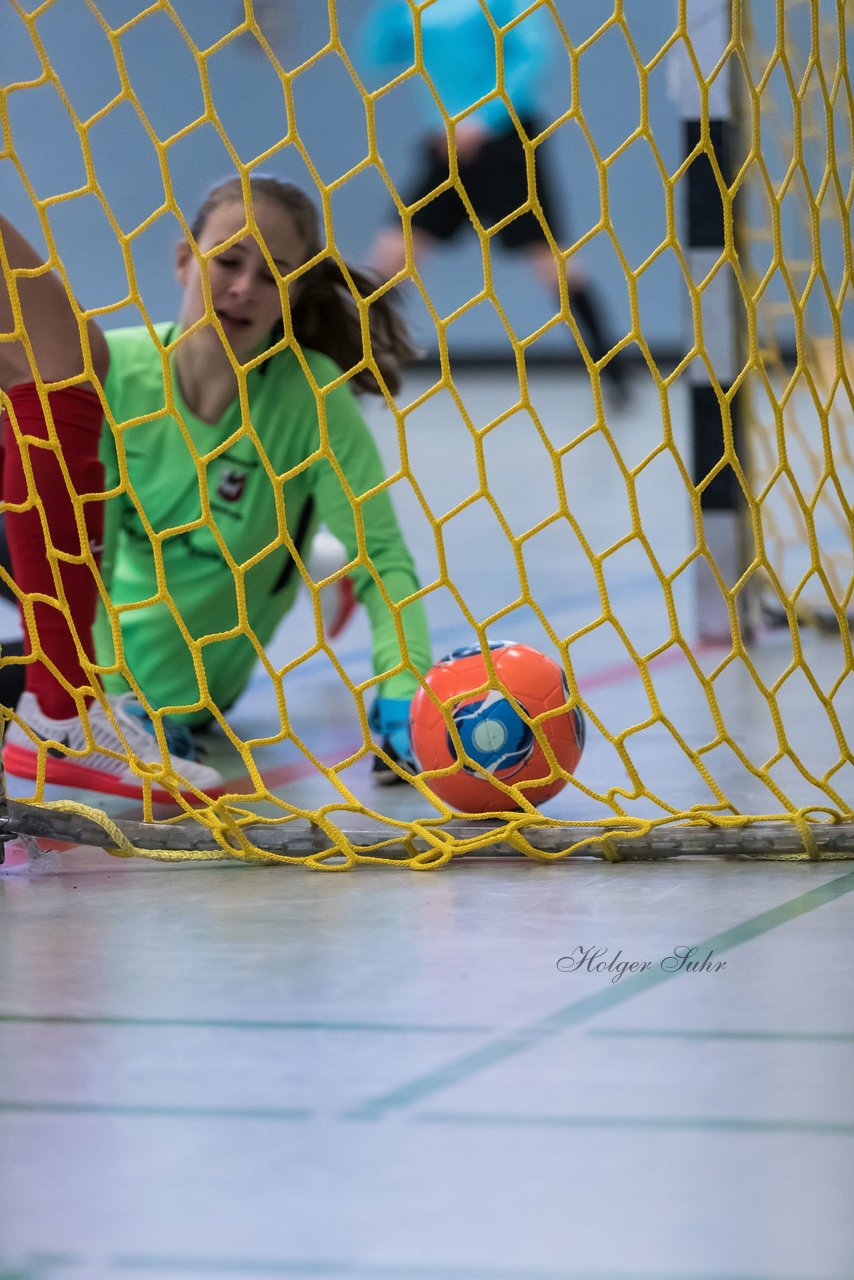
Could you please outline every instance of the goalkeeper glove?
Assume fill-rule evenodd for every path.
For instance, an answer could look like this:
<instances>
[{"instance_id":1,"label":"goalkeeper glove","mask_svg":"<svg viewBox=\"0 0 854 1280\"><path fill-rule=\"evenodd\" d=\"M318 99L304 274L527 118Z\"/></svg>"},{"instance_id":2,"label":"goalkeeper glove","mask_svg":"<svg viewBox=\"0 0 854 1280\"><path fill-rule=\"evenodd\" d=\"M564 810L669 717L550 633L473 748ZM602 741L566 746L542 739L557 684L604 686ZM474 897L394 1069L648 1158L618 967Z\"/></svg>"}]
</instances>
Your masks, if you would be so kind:
<instances>
[{"instance_id":1,"label":"goalkeeper glove","mask_svg":"<svg viewBox=\"0 0 854 1280\"><path fill-rule=\"evenodd\" d=\"M411 700L378 696L373 703L369 715L369 726L386 755L405 772L415 774L419 770L412 751L409 716ZM383 783L393 783L404 780L383 760L377 756L374 761L373 772L374 780Z\"/></svg>"}]
</instances>

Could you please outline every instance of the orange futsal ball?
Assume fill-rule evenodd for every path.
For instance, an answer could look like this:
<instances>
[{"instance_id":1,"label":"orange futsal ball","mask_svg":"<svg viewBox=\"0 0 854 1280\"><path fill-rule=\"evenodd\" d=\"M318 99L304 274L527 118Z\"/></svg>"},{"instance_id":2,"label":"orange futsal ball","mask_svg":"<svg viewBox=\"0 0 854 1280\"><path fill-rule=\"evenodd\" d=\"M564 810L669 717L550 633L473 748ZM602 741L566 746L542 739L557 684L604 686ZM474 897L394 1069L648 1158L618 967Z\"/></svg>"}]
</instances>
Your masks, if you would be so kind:
<instances>
[{"instance_id":1,"label":"orange futsal ball","mask_svg":"<svg viewBox=\"0 0 854 1280\"><path fill-rule=\"evenodd\" d=\"M531 646L507 641L488 644L496 677L492 677L479 646L457 650L436 664L426 676L427 689L420 688L413 699L410 720L413 751L422 772L454 768L448 775L424 780L437 796L457 810L470 813L501 811L520 807L514 797L493 784L493 779L518 788L523 796L536 805L556 795L567 784L565 776L555 775L542 743L546 739L561 770L571 774L578 764L584 744L585 722L579 707L568 708L569 692L561 666ZM450 726L454 725L466 758L460 757Z\"/></svg>"}]
</instances>

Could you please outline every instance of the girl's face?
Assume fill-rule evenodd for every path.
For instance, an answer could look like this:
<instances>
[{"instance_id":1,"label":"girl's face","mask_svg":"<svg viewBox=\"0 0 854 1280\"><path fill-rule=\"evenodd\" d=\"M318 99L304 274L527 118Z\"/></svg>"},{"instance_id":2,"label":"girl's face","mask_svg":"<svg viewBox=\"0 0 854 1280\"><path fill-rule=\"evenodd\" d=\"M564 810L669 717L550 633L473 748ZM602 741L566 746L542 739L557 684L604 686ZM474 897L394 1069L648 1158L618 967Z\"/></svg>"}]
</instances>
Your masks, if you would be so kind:
<instances>
[{"instance_id":1,"label":"girl's face","mask_svg":"<svg viewBox=\"0 0 854 1280\"><path fill-rule=\"evenodd\" d=\"M220 204L211 212L198 239L199 252L208 254L206 267L200 264L186 242L179 245L177 253L177 277L184 291L180 315L181 329L185 330L207 315L203 287L203 271L207 273L212 308L219 321L231 352L239 360L245 360L267 337L273 327L283 317L278 282L254 236L246 234L227 247L218 248L247 227L243 201L235 198ZM308 248L290 212L277 202L260 196L253 199L255 220L270 257L281 275L289 274L306 259ZM211 327L200 330L218 342L218 335Z\"/></svg>"}]
</instances>

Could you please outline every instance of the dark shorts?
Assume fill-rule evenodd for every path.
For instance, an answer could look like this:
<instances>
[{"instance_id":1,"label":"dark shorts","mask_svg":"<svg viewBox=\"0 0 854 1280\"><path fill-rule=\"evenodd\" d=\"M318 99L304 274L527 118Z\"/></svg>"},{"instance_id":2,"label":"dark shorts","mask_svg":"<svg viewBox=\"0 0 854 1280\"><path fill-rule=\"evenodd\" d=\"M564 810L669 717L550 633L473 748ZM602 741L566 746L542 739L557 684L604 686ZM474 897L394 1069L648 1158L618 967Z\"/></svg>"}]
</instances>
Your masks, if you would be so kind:
<instances>
[{"instance_id":1,"label":"dark shorts","mask_svg":"<svg viewBox=\"0 0 854 1280\"><path fill-rule=\"evenodd\" d=\"M460 180L478 217L487 230L527 203L529 196L525 147L513 126L485 143L473 160L459 165ZM457 191L452 189L439 194L412 215L412 226L438 240L449 240L463 227L470 225L469 215ZM426 142L422 148L422 167L417 181L403 200L410 207L446 181L449 175L447 156L439 154ZM534 213L524 211L496 234L507 250L520 250L544 243L543 229ZM555 238L561 239L552 187L542 146L535 151L534 173L537 193L546 222ZM539 131L536 121L529 118L520 121L526 137L536 136Z\"/></svg>"}]
</instances>

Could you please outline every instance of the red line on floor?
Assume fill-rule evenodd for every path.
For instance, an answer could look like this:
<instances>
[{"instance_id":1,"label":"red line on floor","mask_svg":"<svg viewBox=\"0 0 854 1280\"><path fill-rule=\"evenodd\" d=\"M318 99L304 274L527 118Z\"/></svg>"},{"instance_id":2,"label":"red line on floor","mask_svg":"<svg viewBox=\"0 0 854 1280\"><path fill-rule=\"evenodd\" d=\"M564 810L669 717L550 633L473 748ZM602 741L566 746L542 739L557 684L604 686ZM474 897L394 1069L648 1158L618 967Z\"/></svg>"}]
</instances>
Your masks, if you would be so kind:
<instances>
[{"instance_id":1,"label":"red line on floor","mask_svg":"<svg viewBox=\"0 0 854 1280\"><path fill-rule=\"evenodd\" d=\"M260 778L268 791L314 776L317 772L315 764L306 758L260 771ZM634 661L626 660L581 678L577 683L581 693L621 683L637 675L638 667ZM659 655L648 664L652 670L678 666L687 662L687 656L682 648L675 648ZM363 744L355 741L345 745L343 750L327 753L317 757L321 764L334 768L341 760L357 753ZM223 791L239 795L253 794L252 784L244 774L237 778L226 780ZM724 645L708 644L699 644L692 652L696 658L724 648ZM136 815L129 812L121 815L130 818Z\"/></svg>"}]
</instances>

